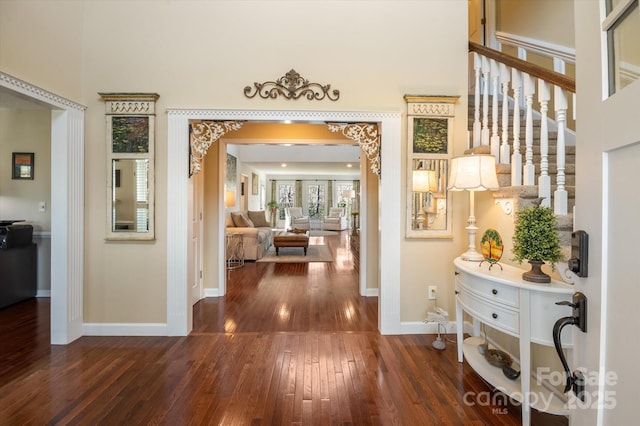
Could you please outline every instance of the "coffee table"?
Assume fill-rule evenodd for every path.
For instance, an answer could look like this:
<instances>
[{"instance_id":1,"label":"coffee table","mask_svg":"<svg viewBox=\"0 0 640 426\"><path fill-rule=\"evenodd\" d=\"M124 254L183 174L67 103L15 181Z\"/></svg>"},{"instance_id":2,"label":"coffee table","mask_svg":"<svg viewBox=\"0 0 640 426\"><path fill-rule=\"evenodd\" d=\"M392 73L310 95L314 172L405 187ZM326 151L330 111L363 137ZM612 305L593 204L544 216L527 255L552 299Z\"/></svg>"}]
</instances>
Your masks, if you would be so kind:
<instances>
[{"instance_id":1,"label":"coffee table","mask_svg":"<svg viewBox=\"0 0 640 426\"><path fill-rule=\"evenodd\" d=\"M306 256L309 243L309 231L298 232L286 231L279 231L274 237L273 241L275 248L277 257L279 254L279 248L284 247L299 247L303 248L305 257Z\"/></svg>"}]
</instances>

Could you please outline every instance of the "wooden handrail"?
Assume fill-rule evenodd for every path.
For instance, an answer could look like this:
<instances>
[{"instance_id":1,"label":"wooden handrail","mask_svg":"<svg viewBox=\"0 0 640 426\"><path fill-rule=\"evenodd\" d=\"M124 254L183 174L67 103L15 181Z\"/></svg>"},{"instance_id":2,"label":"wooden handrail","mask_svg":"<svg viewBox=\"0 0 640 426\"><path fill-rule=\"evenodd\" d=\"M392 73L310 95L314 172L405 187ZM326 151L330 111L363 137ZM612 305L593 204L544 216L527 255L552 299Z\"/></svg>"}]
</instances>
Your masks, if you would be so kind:
<instances>
[{"instance_id":1,"label":"wooden handrail","mask_svg":"<svg viewBox=\"0 0 640 426\"><path fill-rule=\"evenodd\" d=\"M534 77L540 78L554 85L562 88L572 93L575 93L575 79L568 77L565 75L552 71L531 63L495 50L470 41L469 44L469 51L472 51L516 69L524 72Z\"/></svg>"}]
</instances>

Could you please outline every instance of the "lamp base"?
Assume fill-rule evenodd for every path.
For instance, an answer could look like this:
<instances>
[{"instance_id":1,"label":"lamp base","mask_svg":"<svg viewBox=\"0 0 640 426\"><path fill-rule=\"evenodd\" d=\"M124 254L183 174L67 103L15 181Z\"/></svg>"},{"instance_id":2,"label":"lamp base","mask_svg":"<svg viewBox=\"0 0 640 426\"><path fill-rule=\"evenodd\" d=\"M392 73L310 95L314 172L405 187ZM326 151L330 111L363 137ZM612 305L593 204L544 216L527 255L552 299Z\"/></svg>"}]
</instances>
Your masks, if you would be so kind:
<instances>
[{"instance_id":1,"label":"lamp base","mask_svg":"<svg viewBox=\"0 0 640 426\"><path fill-rule=\"evenodd\" d=\"M483 255L473 250L468 250L468 251L464 253L460 256L462 260L474 262L480 262L484 260L485 260Z\"/></svg>"}]
</instances>

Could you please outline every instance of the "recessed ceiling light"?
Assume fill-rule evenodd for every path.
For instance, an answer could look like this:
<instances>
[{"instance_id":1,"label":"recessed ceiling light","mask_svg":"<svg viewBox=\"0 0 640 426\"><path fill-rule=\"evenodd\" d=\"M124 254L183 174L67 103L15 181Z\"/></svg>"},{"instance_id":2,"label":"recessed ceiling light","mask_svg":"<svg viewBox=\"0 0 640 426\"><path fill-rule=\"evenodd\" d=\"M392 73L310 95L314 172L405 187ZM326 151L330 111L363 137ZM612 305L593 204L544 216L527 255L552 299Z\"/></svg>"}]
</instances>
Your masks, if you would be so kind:
<instances>
[{"instance_id":1,"label":"recessed ceiling light","mask_svg":"<svg viewBox=\"0 0 640 426\"><path fill-rule=\"evenodd\" d=\"M282 163L281 166L282 167L284 168L288 166L287 165L286 163Z\"/></svg>"},{"instance_id":2,"label":"recessed ceiling light","mask_svg":"<svg viewBox=\"0 0 640 426\"><path fill-rule=\"evenodd\" d=\"M351 168L352 166L351 162L350 164L349 162L346 166L347 168Z\"/></svg>"}]
</instances>

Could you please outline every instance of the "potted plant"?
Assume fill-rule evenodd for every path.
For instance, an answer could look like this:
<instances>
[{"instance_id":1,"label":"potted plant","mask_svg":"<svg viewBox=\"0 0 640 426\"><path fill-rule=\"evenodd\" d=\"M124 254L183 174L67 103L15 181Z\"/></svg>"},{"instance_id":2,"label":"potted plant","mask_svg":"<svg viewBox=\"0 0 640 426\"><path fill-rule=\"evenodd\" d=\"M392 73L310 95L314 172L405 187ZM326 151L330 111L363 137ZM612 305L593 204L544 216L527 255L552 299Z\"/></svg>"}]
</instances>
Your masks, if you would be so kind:
<instances>
[{"instance_id":1,"label":"potted plant","mask_svg":"<svg viewBox=\"0 0 640 426\"><path fill-rule=\"evenodd\" d=\"M267 203L267 207L270 209L271 213L271 219L272 227L276 228L275 227L277 224L277 212L280 207L281 207L279 203L276 200L272 200Z\"/></svg>"},{"instance_id":2,"label":"potted plant","mask_svg":"<svg viewBox=\"0 0 640 426\"><path fill-rule=\"evenodd\" d=\"M541 268L546 262L550 262L554 268L556 262L563 260L563 256L560 246L557 229L557 220L552 208L543 206L536 206L523 209L516 213L516 221L513 238L513 246L514 260L520 262L527 260L531 265L531 270L523 273L523 280L539 283L550 283L550 276L542 272Z\"/></svg>"}]
</instances>

